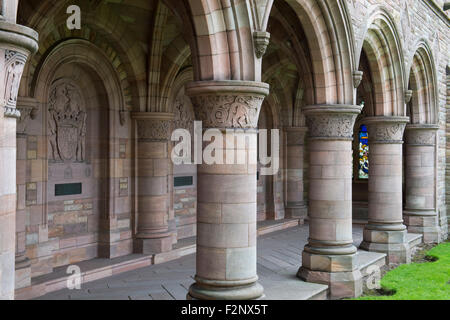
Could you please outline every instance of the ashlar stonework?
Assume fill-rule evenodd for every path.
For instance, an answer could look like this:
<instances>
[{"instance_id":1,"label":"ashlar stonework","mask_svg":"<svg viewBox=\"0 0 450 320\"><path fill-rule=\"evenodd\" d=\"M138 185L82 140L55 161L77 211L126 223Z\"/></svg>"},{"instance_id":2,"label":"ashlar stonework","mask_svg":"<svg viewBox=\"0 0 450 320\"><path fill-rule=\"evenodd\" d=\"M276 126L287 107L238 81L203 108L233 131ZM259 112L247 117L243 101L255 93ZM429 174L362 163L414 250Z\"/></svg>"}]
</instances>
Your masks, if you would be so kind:
<instances>
[{"instance_id":1,"label":"ashlar stonework","mask_svg":"<svg viewBox=\"0 0 450 320\"><path fill-rule=\"evenodd\" d=\"M261 299L265 294L257 273L257 224L265 226L308 223L309 240L299 252L296 283L313 282L325 285L329 299L360 296L368 271L357 263L362 254L378 257L377 264L409 263L412 247L420 242L439 243L448 239L447 207L450 202L449 102L449 77L450 19L443 0L279 0L239 1L193 0L189 1L165 0L133 1L90 1L81 6L81 28L68 28L65 17L70 1L9 0L0 2L0 216L0 299L32 297L41 291L35 282L63 267L96 259L129 258L139 254L142 265L179 257L184 252L196 252L195 284L190 287L188 299ZM259 130L277 130L280 149L268 137L268 154L279 154L279 171L269 176L262 174L267 166L257 160L258 149L249 143L242 149L258 164L175 164L170 160L175 144L171 139L173 130L183 128L193 133L195 121L202 121L202 129L233 129L256 139ZM360 133L367 134L368 177L360 177ZM353 240L354 222L364 225L363 239ZM235 151L236 145L224 138L221 151Z\"/></svg>"}]
</instances>

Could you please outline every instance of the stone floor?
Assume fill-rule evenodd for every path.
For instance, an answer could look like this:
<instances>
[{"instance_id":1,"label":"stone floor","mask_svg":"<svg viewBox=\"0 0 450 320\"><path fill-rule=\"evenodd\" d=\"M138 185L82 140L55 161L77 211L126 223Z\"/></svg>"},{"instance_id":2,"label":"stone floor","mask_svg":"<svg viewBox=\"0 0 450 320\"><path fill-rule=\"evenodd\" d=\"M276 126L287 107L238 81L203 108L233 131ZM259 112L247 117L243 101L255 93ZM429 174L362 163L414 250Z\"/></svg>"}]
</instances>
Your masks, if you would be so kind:
<instances>
[{"instance_id":1,"label":"stone floor","mask_svg":"<svg viewBox=\"0 0 450 320\"><path fill-rule=\"evenodd\" d=\"M195 253L180 259L157 265L147 267L84 284L80 290L70 290L66 289L50 293L37 299L44 300L163 300L184 300L190 285L194 282L193 277L195 273ZM282 299L297 300L325 298L327 286L300 281L295 275L301 263L301 252L308 239L308 225L303 225L265 235L258 237L258 274L260 278L260 283L264 286L267 299ZM355 245L359 245L362 240L362 227L354 224L353 235Z\"/></svg>"}]
</instances>

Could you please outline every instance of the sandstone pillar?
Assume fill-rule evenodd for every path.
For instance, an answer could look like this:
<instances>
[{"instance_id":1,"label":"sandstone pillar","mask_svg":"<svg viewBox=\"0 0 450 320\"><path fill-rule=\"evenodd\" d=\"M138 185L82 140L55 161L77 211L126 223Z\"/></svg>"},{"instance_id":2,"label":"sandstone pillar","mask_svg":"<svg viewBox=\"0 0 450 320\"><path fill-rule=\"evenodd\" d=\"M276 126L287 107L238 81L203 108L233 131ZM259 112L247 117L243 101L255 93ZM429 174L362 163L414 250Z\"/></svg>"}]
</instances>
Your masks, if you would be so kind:
<instances>
[{"instance_id":1,"label":"sandstone pillar","mask_svg":"<svg viewBox=\"0 0 450 320\"><path fill-rule=\"evenodd\" d=\"M169 190L170 163L169 144L172 126L173 115L165 113L148 113L134 113L132 117L136 120L137 138L136 149L137 159L136 163L137 187L137 232L135 242L135 251L139 253L148 254L153 254L172 250L172 234L169 228L170 193Z\"/></svg>"},{"instance_id":2,"label":"sandstone pillar","mask_svg":"<svg viewBox=\"0 0 450 320\"><path fill-rule=\"evenodd\" d=\"M256 144L249 141L243 149L250 159L244 164L202 164L198 166L197 256L195 283L189 290L188 299L233 300L257 299L263 297L263 288L259 284L256 270L257 260L256 239L257 235L256 218L257 195L256 162ZM221 132L232 128L236 136L246 135L256 143L257 123L262 102L269 91L269 86L264 83L241 81L203 81L189 84L186 91L193 104L197 119L202 121L203 129L216 128ZM223 138L223 150L216 149L216 153L223 151L224 157L237 150L233 139Z\"/></svg>"},{"instance_id":3,"label":"sandstone pillar","mask_svg":"<svg viewBox=\"0 0 450 320\"><path fill-rule=\"evenodd\" d=\"M328 284L330 288L330 294L332 298L354 297L362 294L362 276L355 263L357 248L353 245L352 232L352 139L354 123L361 110L361 106L330 105L307 106L303 110L306 117L309 131L309 150L310 154L309 181L309 206L308 210L309 222L309 243L305 246L302 256L302 266L299 270L298 276L305 281Z\"/></svg>"},{"instance_id":4,"label":"sandstone pillar","mask_svg":"<svg viewBox=\"0 0 450 320\"><path fill-rule=\"evenodd\" d=\"M404 220L409 232L423 234L423 241L426 243L437 243L441 242L441 234L436 206L436 133L439 128L437 125L421 124L415 124L406 126L406 158L405 173L406 191L404 216Z\"/></svg>"},{"instance_id":5,"label":"sandstone pillar","mask_svg":"<svg viewBox=\"0 0 450 320\"><path fill-rule=\"evenodd\" d=\"M305 136L307 131L307 127L288 127L290 128L285 128L287 141L287 167L286 172L287 184L286 215L287 218L298 218L303 220L307 214L307 207L304 198L304 166Z\"/></svg>"},{"instance_id":6,"label":"sandstone pillar","mask_svg":"<svg viewBox=\"0 0 450 320\"><path fill-rule=\"evenodd\" d=\"M24 67L29 55L37 50L37 33L29 28L5 21L0 21L0 106L0 299L13 299L15 282L15 260L16 204L16 121L20 117L20 113L16 106L19 87Z\"/></svg>"},{"instance_id":7,"label":"sandstone pillar","mask_svg":"<svg viewBox=\"0 0 450 320\"><path fill-rule=\"evenodd\" d=\"M16 224L15 228L16 234L15 272L15 290L32 285L31 284L31 262L26 255L26 193L26 179L25 175L26 169L27 134L17 133L16 140L16 152L17 156L16 169L17 199L16 208Z\"/></svg>"},{"instance_id":8,"label":"sandstone pillar","mask_svg":"<svg viewBox=\"0 0 450 320\"><path fill-rule=\"evenodd\" d=\"M368 222L364 229L363 240L361 248L365 250L386 253L389 263L408 263L410 259L409 248L406 237L407 232L406 227L403 223L402 192L402 154L404 129L408 121L408 117L389 117L379 116L364 119L368 129L370 150L369 155L369 183L368 188L369 194L368 207L369 205Z\"/></svg>"}]
</instances>

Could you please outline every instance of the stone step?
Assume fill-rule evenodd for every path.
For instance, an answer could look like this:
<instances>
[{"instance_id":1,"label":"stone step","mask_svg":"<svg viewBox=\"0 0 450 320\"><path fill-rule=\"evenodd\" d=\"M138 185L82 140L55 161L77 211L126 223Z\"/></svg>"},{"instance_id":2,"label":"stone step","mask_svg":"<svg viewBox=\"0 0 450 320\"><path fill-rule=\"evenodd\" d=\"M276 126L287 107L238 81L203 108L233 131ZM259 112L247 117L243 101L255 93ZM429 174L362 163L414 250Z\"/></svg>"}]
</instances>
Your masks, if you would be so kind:
<instances>
[{"instance_id":1,"label":"stone step","mask_svg":"<svg viewBox=\"0 0 450 320\"><path fill-rule=\"evenodd\" d=\"M363 282L363 290L367 289L368 280L370 276L376 273L381 276L381 272L382 268L386 265L386 259L387 255L383 253L371 252L366 251L362 250L358 250L356 257L356 264L362 275L363 279L362 284Z\"/></svg>"},{"instance_id":2,"label":"stone step","mask_svg":"<svg viewBox=\"0 0 450 320\"><path fill-rule=\"evenodd\" d=\"M284 230L289 228L298 226L300 223L300 219L285 219L281 220L270 220L262 221L258 222L258 236L260 236L274 232Z\"/></svg>"},{"instance_id":3,"label":"stone step","mask_svg":"<svg viewBox=\"0 0 450 320\"><path fill-rule=\"evenodd\" d=\"M423 236L422 234L408 233L407 234L407 242L409 243L410 249L412 249L417 246L421 244L423 241Z\"/></svg>"},{"instance_id":4,"label":"stone step","mask_svg":"<svg viewBox=\"0 0 450 320\"><path fill-rule=\"evenodd\" d=\"M196 253L196 237L191 237L180 240L174 246L172 251L168 252L149 255L134 254L122 257L111 259L104 259L98 258L77 263L82 272L82 282L85 283L116 275L121 273L138 269L152 265L164 263ZM66 272L68 266L56 268L51 274L32 279L32 285L28 287L16 290L15 297L18 300L33 299L52 292L66 288L69 276ZM287 219L276 221L264 221L258 223L258 235L261 235L297 226L299 223L299 219Z\"/></svg>"},{"instance_id":5,"label":"stone step","mask_svg":"<svg viewBox=\"0 0 450 320\"><path fill-rule=\"evenodd\" d=\"M323 284L319 284L306 282L296 277L298 267L291 267L291 268L283 270L283 272L274 273L267 277L261 277L260 282L264 288L266 297L263 299L270 300L326 300L328 293L328 286Z\"/></svg>"},{"instance_id":6,"label":"stone step","mask_svg":"<svg viewBox=\"0 0 450 320\"><path fill-rule=\"evenodd\" d=\"M196 237L190 237L192 238L187 238L179 241L176 246L172 251L164 253L155 254L154 257L153 264L157 264L164 263L170 261L192 254L196 252Z\"/></svg>"}]
</instances>

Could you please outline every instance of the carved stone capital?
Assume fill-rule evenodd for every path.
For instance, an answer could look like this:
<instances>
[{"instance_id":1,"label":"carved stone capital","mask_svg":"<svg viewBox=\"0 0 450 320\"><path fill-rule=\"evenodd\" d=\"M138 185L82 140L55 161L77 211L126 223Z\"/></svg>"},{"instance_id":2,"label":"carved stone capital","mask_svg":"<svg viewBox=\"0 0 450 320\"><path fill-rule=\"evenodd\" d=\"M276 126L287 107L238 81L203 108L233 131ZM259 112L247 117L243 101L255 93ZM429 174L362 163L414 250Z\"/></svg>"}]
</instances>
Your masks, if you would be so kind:
<instances>
[{"instance_id":1,"label":"carved stone capital","mask_svg":"<svg viewBox=\"0 0 450 320\"><path fill-rule=\"evenodd\" d=\"M21 115L20 111L16 109L17 100L20 83L26 61L27 61L27 56L19 52L7 49L4 53L4 78L3 82L5 86L2 93L4 109L4 116L7 117L19 119Z\"/></svg>"},{"instance_id":2,"label":"carved stone capital","mask_svg":"<svg viewBox=\"0 0 450 320\"><path fill-rule=\"evenodd\" d=\"M143 112L141 113L133 113L132 118L136 120L137 132L137 138L140 139L154 141L167 141L170 139L172 127L173 119L173 114L167 113L163 113Z\"/></svg>"},{"instance_id":3,"label":"carved stone capital","mask_svg":"<svg viewBox=\"0 0 450 320\"><path fill-rule=\"evenodd\" d=\"M306 117L306 121L309 131L309 137L312 139L322 139L345 140L353 140L353 132L354 124L358 114L362 111L362 106L354 105L317 105L315 106L308 106L303 108L303 111Z\"/></svg>"},{"instance_id":4,"label":"carved stone capital","mask_svg":"<svg viewBox=\"0 0 450 320\"><path fill-rule=\"evenodd\" d=\"M119 122L121 126L124 126L127 122L128 117L129 119L129 112L124 110L120 110L122 111L119 111Z\"/></svg>"},{"instance_id":5,"label":"carved stone capital","mask_svg":"<svg viewBox=\"0 0 450 320\"><path fill-rule=\"evenodd\" d=\"M358 88L361 83L361 82L363 78L363 71L355 70L357 71L353 71L353 77L354 87L357 88Z\"/></svg>"},{"instance_id":6,"label":"carved stone capital","mask_svg":"<svg viewBox=\"0 0 450 320\"><path fill-rule=\"evenodd\" d=\"M7 118L11 118L20 119L21 115L21 113L18 109L6 106L4 108L4 117Z\"/></svg>"},{"instance_id":7,"label":"carved stone capital","mask_svg":"<svg viewBox=\"0 0 450 320\"><path fill-rule=\"evenodd\" d=\"M405 93L405 103L409 103L411 100L413 93L413 91L411 90L406 90Z\"/></svg>"},{"instance_id":8,"label":"carved stone capital","mask_svg":"<svg viewBox=\"0 0 450 320\"><path fill-rule=\"evenodd\" d=\"M257 57L258 58L262 58L264 55L266 51L270 41L270 33L262 31L256 31L253 33L255 48L255 53Z\"/></svg>"},{"instance_id":9,"label":"carved stone capital","mask_svg":"<svg viewBox=\"0 0 450 320\"><path fill-rule=\"evenodd\" d=\"M305 137L308 130L308 128L306 127L287 127L283 129L286 131L287 143L287 145L293 146L304 145L305 141Z\"/></svg>"},{"instance_id":10,"label":"carved stone capital","mask_svg":"<svg viewBox=\"0 0 450 320\"><path fill-rule=\"evenodd\" d=\"M27 97L19 97L16 109L20 112L20 116L17 122L17 134L25 134L29 123L31 119L32 120L36 119L39 108L39 104L37 100L33 98Z\"/></svg>"},{"instance_id":11,"label":"carved stone capital","mask_svg":"<svg viewBox=\"0 0 450 320\"><path fill-rule=\"evenodd\" d=\"M262 103L264 99L269 93L269 85L265 83L246 81L202 81L189 83L186 87L186 93L191 99L193 105L197 120L202 120L204 128L235 128L242 129L257 128L258 119Z\"/></svg>"},{"instance_id":12,"label":"carved stone capital","mask_svg":"<svg viewBox=\"0 0 450 320\"><path fill-rule=\"evenodd\" d=\"M409 145L430 146L434 146L436 143L436 134L439 129L439 125L429 124L410 124L406 126L406 132L405 136L406 138L406 143Z\"/></svg>"},{"instance_id":13,"label":"carved stone capital","mask_svg":"<svg viewBox=\"0 0 450 320\"><path fill-rule=\"evenodd\" d=\"M29 28L5 21L0 21L0 42L2 45L0 52L0 62L1 68L0 73L3 77L2 81L3 85L0 91L0 108L4 109L4 117L20 118L20 111L16 109L17 100L20 83L26 62L29 55L37 51L38 45L37 41L38 37L37 33L33 30Z\"/></svg>"},{"instance_id":14,"label":"carved stone capital","mask_svg":"<svg viewBox=\"0 0 450 320\"><path fill-rule=\"evenodd\" d=\"M368 126L369 140L370 143L387 143L385 144L403 143L403 136L406 125L409 121L409 117L389 116L376 116L374 117L369 117L364 119L364 123Z\"/></svg>"}]
</instances>

